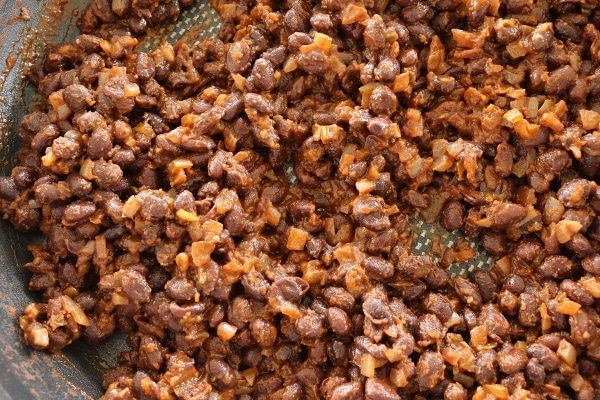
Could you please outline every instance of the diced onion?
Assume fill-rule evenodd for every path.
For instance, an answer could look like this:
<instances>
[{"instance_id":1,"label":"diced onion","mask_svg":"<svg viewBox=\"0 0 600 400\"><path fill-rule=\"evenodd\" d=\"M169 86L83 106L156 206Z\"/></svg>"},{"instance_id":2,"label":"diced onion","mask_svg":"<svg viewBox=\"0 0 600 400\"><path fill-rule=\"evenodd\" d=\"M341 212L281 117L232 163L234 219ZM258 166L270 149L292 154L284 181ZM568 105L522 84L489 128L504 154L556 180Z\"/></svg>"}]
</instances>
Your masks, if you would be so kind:
<instances>
[{"instance_id":1,"label":"diced onion","mask_svg":"<svg viewBox=\"0 0 600 400\"><path fill-rule=\"evenodd\" d=\"M87 317L81 307L81 306L68 296L62 294L61 299L64 307L71 315L76 323L83 326L89 326L89 321Z\"/></svg>"},{"instance_id":2,"label":"diced onion","mask_svg":"<svg viewBox=\"0 0 600 400\"><path fill-rule=\"evenodd\" d=\"M572 367L576 364L577 352L573 344L571 344L567 339L561 339L559 346L556 352L559 358L569 366Z\"/></svg>"},{"instance_id":3,"label":"diced onion","mask_svg":"<svg viewBox=\"0 0 600 400\"><path fill-rule=\"evenodd\" d=\"M375 359L372 355L368 354L364 354L361 358L360 368L361 374L362 375L368 378L372 378L374 376L375 372Z\"/></svg>"},{"instance_id":4,"label":"diced onion","mask_svg":"<svg viewBox=\"0 0 600 400\"><path fill-rule=\"evenodd\" d=\"M215 244L205 241L196 241L192 243L191 248L192 259L195 266L200 267L208 264L211 260L210 256L215 248Z\"/></svg>"},{"instance_id":5,"label":"diced onion","mask_svg":"<svg viewBox=\"0 0 600 400\"><path fill-rule=\"evenodd\" d=\"M582 286L592 297L596 298L600 298L600 277L592 276L585 276L578 281Z\"/></svg>"},{"instance_id":6,"label":"diced onion","mask_svg":"<svg viewBox=\"0 0 600 400\"><path fill-rule=\"evenodd\" d=\"M131 196L124 204L122 208L122 216L128 218L133 218L137 212L138 212L142 205L141 201L134 196Z\"/></svg>"},{"instance_id":7,"label":"diced onion","mask_svg":"<svg viewBox=\"0 0 600 400\"><path fill-rule=\"evenodd\" d=\"M224 341L228 341L234 337L237 331L237 327L233 325L226 322L222 322L218 325L217 330L217 335Z\"/></svg>"},{"instance_id":8,"label":"diced onion","mask_svg":"<svg viewBox=\"0 0 600 400\"><path fill-rule=\"evenodd\" d=\"M291 227L286 246L288 250L294 250L299 251L303 250L308 239L310 235L309 233L299 228Z\"/></svg>"},{"instance_id":9,"label":"diced onion","mask_svg":"<svg viewBox=\"0 0 600 400\"><path fill-rule=\"evenodd\" d=\"M198 220L199 218L197 215L191 212L182 209L178 209L176 213L177 218L183 222L193 222Z\"/></svg>"},{"instance_id":10,"label":"diced onion","mask_svg":"<svg viewBox=\"0 0 600 400\"><path fill-rule=\"evenodd\" d=\"M575 374L570 380L569 382L569 386L577 393L585 383L585 381L583 377L579 374Z\"/></svg>"},{"instance_id":11,"label":"diced onion","mask_svg":"<svg viewBox=\"0 0 600 400\"><path fill-rule=\"evenodd\" d=\"M580 304L573 301L566 299L564 299L558 303L556 307L556 312L567 315L575 315L580 308L582 308Z\"/></svg>"},{"instance_id":12,"label":"diced onion","mask_svg":"<svg viewBox=\"0 0 600 400\"><path fill-rule=\"evenodd\" d=\"M509 399L509 394L508 387L507 389L504 385L498 384L489 384L487 385L483 385L483 387L484 391L491 395L496 399L500 400Z\"/></svg>"}]
</instances>

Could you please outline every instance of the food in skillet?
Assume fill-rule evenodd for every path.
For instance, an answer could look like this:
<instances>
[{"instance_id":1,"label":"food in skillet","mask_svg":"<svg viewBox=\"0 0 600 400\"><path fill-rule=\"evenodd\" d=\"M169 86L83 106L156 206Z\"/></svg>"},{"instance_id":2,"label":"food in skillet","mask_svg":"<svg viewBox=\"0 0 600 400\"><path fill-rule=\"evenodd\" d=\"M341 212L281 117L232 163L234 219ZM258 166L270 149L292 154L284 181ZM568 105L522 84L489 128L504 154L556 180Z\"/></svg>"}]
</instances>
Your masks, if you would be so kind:
<instances>
[{"instance_id":1,"label":"food in skillet","mask_svg":"<svg viewBox=\"0 0 600 400\"><path fill-rule=\"evenodd\" d=\"M227 398L256 399L592 399L599 385L600 211L600 68L600 18L594 2L532 1L353 1L221 2L214 5L223 17L219 37L195 44L167 43L146 54L135 49L142 24L178 16L178 2L94 1L80 19L81 36L50 50L43 65L30 73L47 105L23 118L19 132L24 145L11 176L0 179L3 214L20 230L41 230L47 238L43 245L32 245L30 289L43 292L43 302L29 305L20 320L26 342L37 349L59 350L82 336L92 343L106 339L116 330L127 332L131 350L118 355L119 365L104 375L105 399ZM468 246L431 249L430 254L413 254L411 228L415 211L425 220L478 239L496 262L462 277L451 277L445 268L475 255Z\"/></svg>"}]
</instances>

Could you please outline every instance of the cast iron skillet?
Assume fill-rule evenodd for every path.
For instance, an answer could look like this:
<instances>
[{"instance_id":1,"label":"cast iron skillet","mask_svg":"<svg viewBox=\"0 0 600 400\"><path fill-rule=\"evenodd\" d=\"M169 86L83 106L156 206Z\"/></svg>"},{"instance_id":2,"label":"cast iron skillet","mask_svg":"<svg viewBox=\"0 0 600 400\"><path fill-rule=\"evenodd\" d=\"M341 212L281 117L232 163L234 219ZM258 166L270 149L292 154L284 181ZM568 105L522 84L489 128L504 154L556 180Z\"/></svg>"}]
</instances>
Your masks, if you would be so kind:
<instances>
[{"instance_id":1,"label":"cast iron skillet","mask_svg":"<svg viewBox=\"0 0 600 400\"><path fill-rule=\"evenodd\" d=\"M40 239L34 235L15 231L8 222L0 220L0 400L57 399L93 399L102 395L101 374L114 359L122 340L115 339L94 347L82 340L70 346L62 354L52 355L46 352L35 351L25 345L18 330L18 317L26 305L33 301L39 301L39 297L27 290L29 275L21 266L32 258L27 250L27 244ZM70 0L60 7L60 0L0 0L0 173L7 176L15 162L16 154L20 144L17 133L20 119L35 103L35 88L22 77L29 64L41 62L45 40L60 41L75 34L75 10L83 8L87 0ZM20 17L22 7L26 7L30 15L29 22Z\"/></svg>"}]
</instances>

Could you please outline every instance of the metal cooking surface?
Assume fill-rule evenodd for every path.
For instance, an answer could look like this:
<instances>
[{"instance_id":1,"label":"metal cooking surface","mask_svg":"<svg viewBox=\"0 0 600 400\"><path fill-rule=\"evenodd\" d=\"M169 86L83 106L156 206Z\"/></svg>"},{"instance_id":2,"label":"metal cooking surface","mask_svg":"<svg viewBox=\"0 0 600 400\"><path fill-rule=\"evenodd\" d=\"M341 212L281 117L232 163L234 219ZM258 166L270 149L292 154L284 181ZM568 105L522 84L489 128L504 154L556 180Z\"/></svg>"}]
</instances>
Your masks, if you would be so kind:
<instances>
[{"instance_id":1,"label":"metal cooking surface","mask_svg":"<svg viewBox=\"0 0 600 400\"><path fill-rule=\"evenodd\" d=\"M168 23L153 31L139 46L141 50L146 51L151 50L159 46L164 40L173 43L182 38L192 45L207 37L217 37L220 26L220 18L218 12L210 7L208 0L197 0L193 6L182 11L178 20L174 23Z\"/></svg>"}]
</instances>

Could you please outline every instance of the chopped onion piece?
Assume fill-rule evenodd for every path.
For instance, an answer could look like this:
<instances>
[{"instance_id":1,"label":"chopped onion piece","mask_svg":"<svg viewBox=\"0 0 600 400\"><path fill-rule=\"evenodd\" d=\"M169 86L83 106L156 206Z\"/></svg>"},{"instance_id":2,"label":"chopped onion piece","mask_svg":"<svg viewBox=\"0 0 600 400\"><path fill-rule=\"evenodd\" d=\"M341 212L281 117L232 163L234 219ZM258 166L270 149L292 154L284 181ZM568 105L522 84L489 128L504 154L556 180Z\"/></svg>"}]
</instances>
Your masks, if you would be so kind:
<instances>
[{"instance_id":1,"label":"chopped onion piece","mask_svg":"<svg viewBox=\"0 0 600 400\"><path fill-rule=\"evenodd\" d=\"M64 307L72 316L74 321L78 324L84 326L89 326L89 321L83 310L80 305L68 296L62 294L61 299Z\"/></svg>"},{"instance_id":2,"label":"chopped onion piece","mask_svg":"<svg viewBox=\"0 0 600 400\"><path fill-rule=\"evenodd\" d=\"M217 329L217 334L222 340L227 341L228 341L234 337L237 331L237 327L229 323L225 322L221 322L218 326Z\"/></svg>"},{"instance_id":3,"label":"chopped onion piece","mask_svg":"<svg viewBox=\"0 0 600 400\"><path fill-rule=\"evenodd\" d=\"M288 250L294 250L299 251L303 250L308 239L310 235L309 233L303 230L298 228L292 227L290 230L286 246Z\"/></svg>"},{"instance_id":4,"label":"chopped onion piece","mask_svg":"<svg viewBox=\"0 0 600 400\"><path fill-rule=\"evenodd\" d=\"M572 367L576 364L577 352L573 344L571 344L567 339L561 339L559 346L556 352L559 358L569 366Z\"/></svg>"}]
</instances>

